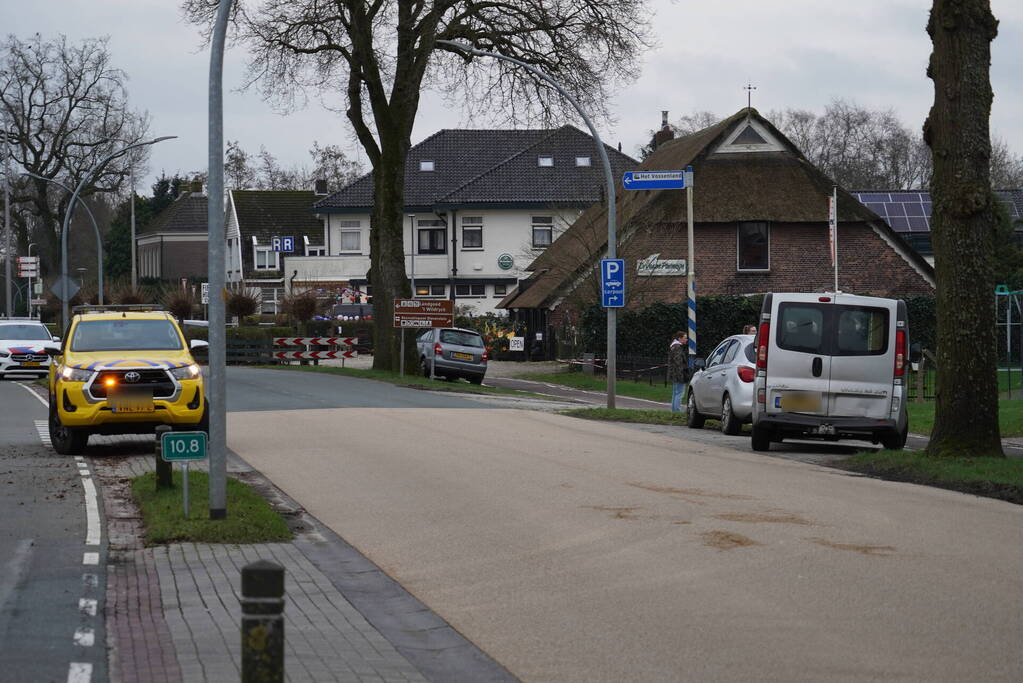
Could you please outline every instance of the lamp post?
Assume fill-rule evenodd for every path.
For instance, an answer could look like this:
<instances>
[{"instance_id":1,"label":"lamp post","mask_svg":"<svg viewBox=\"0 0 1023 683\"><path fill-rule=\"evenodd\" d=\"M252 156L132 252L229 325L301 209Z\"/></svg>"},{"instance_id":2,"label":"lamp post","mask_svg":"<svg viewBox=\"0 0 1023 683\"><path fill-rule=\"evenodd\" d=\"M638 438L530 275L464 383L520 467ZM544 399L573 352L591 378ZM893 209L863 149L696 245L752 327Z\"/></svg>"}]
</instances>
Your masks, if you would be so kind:
<instances>
[{"instance_id":1,"label":"lamp post","mask_svg":"<svg viewBox=\"0 0 1023 683\"><path fill-rule=\"evenodd\" d=\"M10 155L9 146L4 161L4 212L5 246L4 258L5 264L5 314L9 317L13 317L13 305L11 288L13 283L11 268L11 236L10 213L10 193L8 173L8 160Z\"/></svg>"},{"instance_id":2,"label":"lamp post","mask_svg":"<svg viewBox=\"0 0 1023 683\"><path fill-rule=\"evenodd\" d=\"M520 60L504 55L477 49L468 44L450 40L437 40L436 44L443 44L474 55L491 57L513 63L526 69L531 73L552 85L575 109L585 122L596 142L598 154L604 169L607 202L608 246L607 258L611 259L616 258L616 202L614 181L610 164L605 147L593 123L577 101L554 79L533 66ZM616 337L617 317L615 308L607 308L607 408L615 409L616 379Z\"/></svg>"},{"instance_id":3,"label":"lamp post","mask_svg":"<svg viewBox=\"0 0 1023 683\"><path fill-rule=\"evenodd\" d=\"M103 247L101 234L98 228L98 224L92 211L86 203L81 202L91 220L95 233L97 248L98 278L98 298L100 306L104 304L104 272ZM22 174L54 184L70 193L73 192L69 187L57 180L41 176L24 170ZM68 210L69 212L73 209L69 204Z\"/></svg>"},{"instance_id":4,"label":"lamp post","mask_svg":"<svg viewBox=\"0 0 1023 683\"><path fill-rule=\"evenodd\" d=\"M33 311L33 301L35 294L33 288L32 278L28 277L28 287L29 291L27 311L30 318L34 318ZM31 258L32 254L32 248L37 245L34 243L29 243L27 249L27 256Z\"/></svg>"},{"instance_id":5,"label":"lamp post","mask_svg":"<svg viewBox=\"0 0 1023 683\"><path fill-rule=\"evenodd\" d=\"M67 281L68 249L67 242L70 218L79 195L91 178L109 162L114 159L125 154L132 149L150 145L166 140L175 138L178 136L163 136L153 140L135 143L127 146L109 155L85 174L72 194L63 222L61 234L61 290L65 286ZM66 329L68 323L69 311L68 299L66 291L62 291L62 328Z\"/></svg>"}]
</instances>

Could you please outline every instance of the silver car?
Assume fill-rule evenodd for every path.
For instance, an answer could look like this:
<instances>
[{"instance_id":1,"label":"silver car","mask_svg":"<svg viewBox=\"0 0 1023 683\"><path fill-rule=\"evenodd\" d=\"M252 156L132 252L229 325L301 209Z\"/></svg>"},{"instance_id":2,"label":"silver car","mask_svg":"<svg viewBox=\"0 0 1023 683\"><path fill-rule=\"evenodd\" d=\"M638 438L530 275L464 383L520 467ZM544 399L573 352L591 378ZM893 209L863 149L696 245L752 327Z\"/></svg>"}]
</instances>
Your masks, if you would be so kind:
<instances>
[{"instance_id":1,"label":"silver car","mask_svg":"<svg viewBox=\"0 0 1023 683\"><path fill-rule=\"evenodd\" d=\"M740 433L742 424L752 422L755 370L755 335L741 334L728 337L717 346L705 362L702 358L695 359L697 371L693 376L689 385L687 405L687 425L692 428L702 428L706 419L719 419L722 433L735 435Z\"/></svg>"},{"instance_id":2,"label":"silver car","mask_svg":"<svg viewBox=\"0 0 1023 683\"><path fill-rule=\"evenodd\" d=\"M475 384L482 384L487 368L488 354L483 340L479 333L473 330L457 328L432 328L421 333L417 339L421 369L425 377L442 376L448 379L464 378Z\"/></svg>"}]
</instances>

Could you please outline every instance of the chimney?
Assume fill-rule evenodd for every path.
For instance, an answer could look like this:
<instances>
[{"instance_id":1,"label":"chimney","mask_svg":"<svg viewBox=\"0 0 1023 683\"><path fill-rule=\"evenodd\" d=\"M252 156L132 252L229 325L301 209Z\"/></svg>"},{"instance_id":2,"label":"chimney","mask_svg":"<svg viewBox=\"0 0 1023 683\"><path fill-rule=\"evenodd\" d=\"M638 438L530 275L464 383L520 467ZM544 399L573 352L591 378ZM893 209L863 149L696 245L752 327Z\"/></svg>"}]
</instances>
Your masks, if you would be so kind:
<instances>
[{"instance_id":1,"label":"chimney","mask_svg":"<svg viewBox=\"0 0 1023 683\"><path fill-rule=\"evenodd\" d=\"M188 196L190 191L190 184L185 182L181 182L178 186L177 194L177 198L180 199Z\"/></svg>"},{"instance_id":2,"label":"chimney","mask_svg":"<svg viewBox=\"0 0 1023 683\"><path fill-rule=\"evenodd\" d=\"M656 149L666 142L674 138L674 131L668 122L668 111L662 110L662 128L654 134L652 142L653 149Z\"/></svg>"},{"instance_id":3,"label":"chimney","mask_svg":"<svg viewBox=\"0 0 1023 683\"><path fill-rule=\"evenodd\" d=\"M191 186L190 191L194 194L202 194L203 190L203 183L201 179L197 178L191 182Z\"/></svg>"},{"instance_id":4,"label":"chimney","mask_svg":"<svg viewBox=\"0 0 1023 683\"><path fill-rule=\"evenodd\" d=\"M324 196L328 194L327 180L321 179L316 179L314 183L314 194L317 196Z\"/></svg>"}]
</instances>

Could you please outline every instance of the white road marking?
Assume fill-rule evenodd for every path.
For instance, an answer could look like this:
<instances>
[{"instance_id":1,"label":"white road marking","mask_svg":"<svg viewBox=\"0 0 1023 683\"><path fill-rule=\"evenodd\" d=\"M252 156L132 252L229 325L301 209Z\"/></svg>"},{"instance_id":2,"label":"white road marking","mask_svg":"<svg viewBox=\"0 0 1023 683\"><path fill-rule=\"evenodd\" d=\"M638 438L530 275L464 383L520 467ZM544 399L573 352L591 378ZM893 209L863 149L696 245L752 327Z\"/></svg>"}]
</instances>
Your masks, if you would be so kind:
<instances>
[{"instance_id":1,"label":"white road marking","mask_svg":"<svg viewBox=\"0 0 1023 683\"><path fill-rule=\"evenodd\" d=\"M35 420L34 423L38 434L42 442L46 446L52 446L49 434L48 420Z\"/></svg>"},{"instance_id":2,"label":"white road marking","mask_svg":"<svg viewBox=\"0 0 1023 683\"><path fill-rule=\"evenodd\" d=\"M39 395L39 393L37 392L28 385L18 382L17 385L22 387L31 394L45 406L49 410L49 404L48 400Z\"/></svg>"},{"instance_id":3,"label":"white road marking","mask_svg":"<svg viewBox=\"0 0 1023 683\"><path fill-rule=\"evenodd\" d=\"M95 634L93 629L84 627L76 630L74 636L74 644L78 646L90 647L94 645L95 641Z\"/></svg>"},{"instance_id":4,"label":"white road marking","mask_svg":"<svg viewBox=\"0 0 1023 683\"><path fill-rule=\"evenodd\" d=\"M83 565L99 565L99 552L87 552L83 554Z\"/></svg>"},{"instance_id":5,"label":"white road marking","mask_svg":"<svg viewBox=\"0 0 1023 683\"><path fill-rule=\"evenodd\" d=\"M87 532L86 545L99 545L101 537L101 531L96 492L96 488L92 479L88 477L83 477L82 481L85 492L85 501L87 516Z\"/></svg>"},{"instance_id":6,"label":"white road marking","mask_svg":"<svg viewBox=\"0 0 1023 683\"><path fill-rule=\"evenodd\" d=\"M96 616L97 612L98 601L96 599L86 598L79 598L79 610L82 614L90 616Z\"/></svg>"},{"instance_id":7,"label":"white road marking","mask_svg":"<svg viewBox=\"0 0 1023 683\"><path fill-rule=\"evenodd\" d=\"M71 662L69 669L67 683L90 683L93 666L89 663Z\"/></svg>"}]
</instances>

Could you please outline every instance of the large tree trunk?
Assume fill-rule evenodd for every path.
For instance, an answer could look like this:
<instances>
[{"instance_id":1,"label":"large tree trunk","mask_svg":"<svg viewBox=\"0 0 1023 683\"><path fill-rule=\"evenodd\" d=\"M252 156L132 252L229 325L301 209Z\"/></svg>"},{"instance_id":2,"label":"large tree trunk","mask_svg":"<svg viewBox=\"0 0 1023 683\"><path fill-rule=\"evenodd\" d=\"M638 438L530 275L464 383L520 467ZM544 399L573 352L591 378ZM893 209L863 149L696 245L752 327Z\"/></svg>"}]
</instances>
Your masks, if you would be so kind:
<instances>
[{"instance_id":1,"label":"large tree trunk","mask_svg":"<svg viewBox=\"0 0 1023 683\"><path fill-rule=\"evenodd\" d=\"M374 171L375 200L370 233L371 255L371 278L375 336L373 369L398 371L400 362L400 336L393 327L393 299L411 297L410 283L406 274L403 232L404 186L406 155L410 145L409 141L395 143L381 138L381 155ZM418 367L409 367L410 359L406 364L406 372L418 372ZM406 359L415 358L414 354L406 347Z\"/></svg>"},{"instance_id":2,"label":"large tree trunk","mask_svg":"<svg viewBox=\"0 0 1023 683\"><path fill-rule=\"evenodd\" d=\"M990 11L989 0L934 0L928 25L934 48L927 71L935 86L935 100L924 127L924 137L932 151L934 165L931 189L933 204L932 233L937 281L937 331L938 361L935 424L927 450L930 456L1003 456L998 423L996 331L993 297L993 272L996 220L989 178L990 146L989 119L992 94L989 75L990 44L997 32L997 22Z\"/></svg>"}]
</instances>

